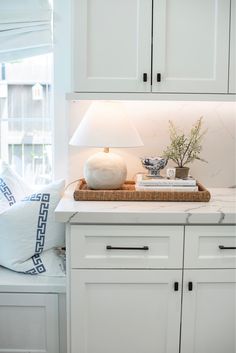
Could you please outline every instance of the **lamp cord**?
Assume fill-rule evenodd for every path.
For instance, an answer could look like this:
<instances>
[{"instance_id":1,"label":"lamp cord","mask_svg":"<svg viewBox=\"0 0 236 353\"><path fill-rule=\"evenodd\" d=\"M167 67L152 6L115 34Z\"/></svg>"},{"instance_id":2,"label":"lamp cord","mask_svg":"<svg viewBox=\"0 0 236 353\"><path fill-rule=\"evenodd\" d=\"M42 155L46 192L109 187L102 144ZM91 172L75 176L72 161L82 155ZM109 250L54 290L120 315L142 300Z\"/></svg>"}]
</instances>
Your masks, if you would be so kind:
<instances>
[{"instance_id":1,"label":"lamp cord","mask_svg":"<svg viewBox=\"0 0 236 353\"><path fill-rule=\"evenodd\" d=\"M71 182L65 186L64 193L68 188L68 187L76 182L80 181L82 178L78 178L80 179L77 179Z\"/></svg>"}]
</instances>

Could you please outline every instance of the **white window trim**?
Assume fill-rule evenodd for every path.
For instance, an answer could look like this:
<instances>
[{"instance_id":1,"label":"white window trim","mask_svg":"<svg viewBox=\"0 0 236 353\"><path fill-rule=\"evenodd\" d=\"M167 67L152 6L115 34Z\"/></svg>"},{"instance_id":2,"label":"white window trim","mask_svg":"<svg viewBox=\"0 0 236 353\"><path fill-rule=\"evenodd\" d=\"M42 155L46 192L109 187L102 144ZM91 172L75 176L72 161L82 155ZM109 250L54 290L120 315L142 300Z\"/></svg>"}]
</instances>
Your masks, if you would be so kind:
<instances>
[{"instance_id":1,"label":"white window trim","mask_svg":"<svg viewBox=\"0 0 236 353\"><path fill-rule=\"evenodd\" d=\"M54 84L53 113L53 169L54 173L53 178L58 179L62 178L68 180L68 109L69 105L65 97L66 93L71 91L71 69L72 71L71 62L72 42L71 37L72 33L71 22L71 10L72 0L56 0L54 3Z\"/></svg>"}]
</instances>

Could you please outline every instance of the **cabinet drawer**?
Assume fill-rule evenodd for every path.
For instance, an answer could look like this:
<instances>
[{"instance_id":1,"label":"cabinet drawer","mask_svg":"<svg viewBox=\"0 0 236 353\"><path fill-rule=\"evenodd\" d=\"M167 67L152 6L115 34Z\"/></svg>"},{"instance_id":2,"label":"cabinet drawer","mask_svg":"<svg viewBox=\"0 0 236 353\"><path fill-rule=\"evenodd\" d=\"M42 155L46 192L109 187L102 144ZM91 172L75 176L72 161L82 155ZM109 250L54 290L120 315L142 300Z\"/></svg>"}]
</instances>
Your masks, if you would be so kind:
<instances>
[{"instance_id":1,"label":"cabinet drawer","mask_svg":"<svg viewBox=\"0 0 236 353\"><path fill-rule=\"evenodd\" d=\"M236 268L236 226L219 226L187 226L185 234L185 258L184 263L187 268Z\"/></svg>"},{"instance_id":2,"label":"cabinet drawer","mask_svg":"<svg viewBox=\"0 0 236 353\"><path fill-rule=\"evenodd\" d=\"M95 225L91 226L79 225L71 225L71 267L74 268L178 268L182 267L183 249L183 227L179 226L118 226L114 225L105 226Z\"/></svg>"}]
</instances>

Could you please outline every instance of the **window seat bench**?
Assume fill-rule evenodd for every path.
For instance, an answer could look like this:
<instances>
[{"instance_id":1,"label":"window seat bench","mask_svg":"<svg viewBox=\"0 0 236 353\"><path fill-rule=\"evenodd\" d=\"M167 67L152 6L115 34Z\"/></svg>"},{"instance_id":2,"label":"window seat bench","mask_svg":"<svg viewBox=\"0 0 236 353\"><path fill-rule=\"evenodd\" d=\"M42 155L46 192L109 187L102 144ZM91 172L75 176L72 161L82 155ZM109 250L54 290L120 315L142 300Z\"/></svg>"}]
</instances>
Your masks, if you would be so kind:
<instances>
[{"instance_id":1,"label":"window seat bench","mask_svg":"<svg viewBox=\"0 0 236 353\"><path fill-rule=\"evenodd\" d=\"M66 353L66 277L51 277L27 275L11 271L0 266L0 353L10 352L11 353L27 353L31 352L38 353Z\"/></svg>"}]
</instances>

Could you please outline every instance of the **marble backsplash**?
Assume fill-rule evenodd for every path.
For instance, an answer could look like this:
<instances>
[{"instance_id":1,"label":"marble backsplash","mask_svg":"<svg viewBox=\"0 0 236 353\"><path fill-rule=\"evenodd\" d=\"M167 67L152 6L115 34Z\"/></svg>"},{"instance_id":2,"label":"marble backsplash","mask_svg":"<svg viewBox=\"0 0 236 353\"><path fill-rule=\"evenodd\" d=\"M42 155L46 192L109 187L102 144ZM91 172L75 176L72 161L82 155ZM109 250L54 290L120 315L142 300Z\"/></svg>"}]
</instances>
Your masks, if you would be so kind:
<instances>
[{"instance_id":1,"label":"marble backsplash","mask_svg":"<svg viewBox=\"0 0 236 353\"><path fill-rule=\"evenodd\" d=\"M133 178L137 172L144 171L139 158L141 156L157 155L161 156L163 151L169 142L168 120L171 120L179 127L185 131L189 130L194 122L201 116L203 116L203 128L208 130L204 138L203 143L203 147L201 155L208 163L196 161L190 165L192 175L208 187L227 187L236 185L236 102L186 102L181 101L177 102L151 101L123 101L128 115L138 130L143 141L144 147L125 149L116 149L116 152L125 158L128 168L128 178ZM73 147L69 146L69 155L68 180L73 181L83 176L83 163L90 155L99 149ZM68 140L73 133L92 101L69 102L69 132ZM175 166L170 161L168 167Z\"/></svg>"}]
</instances>

